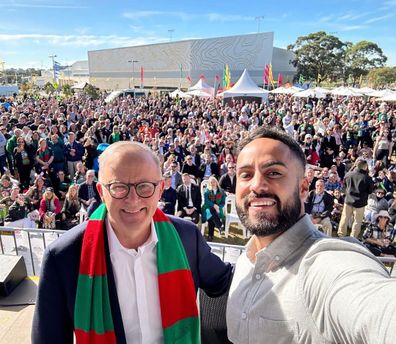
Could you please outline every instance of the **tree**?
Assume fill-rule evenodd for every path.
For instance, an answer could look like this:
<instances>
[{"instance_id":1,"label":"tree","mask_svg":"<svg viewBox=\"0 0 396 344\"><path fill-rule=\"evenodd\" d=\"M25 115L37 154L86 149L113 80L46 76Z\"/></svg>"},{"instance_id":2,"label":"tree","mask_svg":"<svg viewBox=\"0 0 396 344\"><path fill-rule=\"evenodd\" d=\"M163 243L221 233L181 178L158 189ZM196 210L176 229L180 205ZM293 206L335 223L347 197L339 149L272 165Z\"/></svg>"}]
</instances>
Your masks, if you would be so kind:
<instances>
[{"instance_id":1,"label":"tree","mask_svg":"<svg viewBox=\"0 0 396 344\"><path fill-rule=\"evenodd\" d=\"M97 88L90 84L87 84L84 89L84 92L89 96L94 99L98 99L100 95L99 90Z\"/></svg>"},{"instance_id":2,"label":"tree","mask_svg":"<svg viewBox=\"0 0 396 344\"><path fill-rule=\"evenodd\" d=\"M376 68L383 67L385 62L386 62L387 58L383 53L381 48L376 44L372 42L368 41L361 41L357 43L348 47L345 54L346 58L346 73L352 78L354 85L360 77L368 74L370 70Z\"/></svg>"},{"instance_id":3,"label":"tree","mask_svg":"<svg viewBox=\"0 0 396 344\"><path fill-rule=\"evenodd\" d=\"M47 82L44 87L45 92L49 95L49 94L53 93L55 89L52 83L48 82Z\"/></svg>"},{"instance_id":4,"label":"tree","mask_svg":"<svg viewBox=\"0 0 396 344\"><path fill-rule=\"evenodd\" d=\"M385 67L381 68L378 68L370 70L368 74L368 78L370 85L375 86L373 87L384 86L388 86L396 84L396 67Z\"/></svg>"},{"instance_id":5,"label":"tree","mask_svg":"<svg viewBox=\"0 0 396 344\"><path fill-rule=\"evenodd\" d=\"M297 69L297 75L301 75L306 79L316 80L317 84L319 84L328 77L338 73L340 65L342 65L345 54L345 44L336 37L321 31L304 36L298 37L295 43L288 46L287 49L292 51L295 55L295 57L291 62Z\"/></svg>"},{"instance_id":6,"label":"tree","mask_svg":"<svg viewBox=\"0 0 396 344\"><path fill-rule=\"evenodd\" d=\"M69 98L73 95L73 91L70 85L68 84L66 84L62 86L62 92L65 96L65 97Z\"/></svg>"}]
</instances>

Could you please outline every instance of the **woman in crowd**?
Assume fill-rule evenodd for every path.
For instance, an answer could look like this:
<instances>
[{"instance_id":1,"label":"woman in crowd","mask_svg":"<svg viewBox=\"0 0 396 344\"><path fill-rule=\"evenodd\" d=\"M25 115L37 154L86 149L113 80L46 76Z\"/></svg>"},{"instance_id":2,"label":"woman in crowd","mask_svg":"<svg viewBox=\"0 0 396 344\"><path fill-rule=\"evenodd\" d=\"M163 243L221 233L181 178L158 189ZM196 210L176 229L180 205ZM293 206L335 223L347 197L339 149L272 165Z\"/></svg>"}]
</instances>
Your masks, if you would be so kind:
<instances>
[{"instance_id":1,"label":"woman in crowd","mask_svg":"<svg viewBox=\"0 0 396 344\"><path fill-rule=\"evenodd\" d=\"M74 183L78 185L83 184L81 183L85 182L86 168L82 162L78 162L76 167L77 169L76 173L74 177Z\"/></svg>"},{"instance_id":2,"label":"woman in crowd","mask_svg":"<svg viewBox=\"0 0 396 344\"><path fill-rule=\"evenodd\" d=\"M39 173L43 172L44 176L49 177L50 175L50 166L54 158L52 151L48 146L46 139L42 138L41 138L39 142L39 148L37 151L36 159L37 163L36 168L37 173Z\"/></svg>"},{"instance_id":3,"label":"woman in crowd","mask_svg":"<svg viewBox=\"0 0 396 344\"><path fill-rule=\"evenodd\" d=\"M394 243L395 236L395 232L390 224L390 217L387 211L382 210L377 214L375 223L368 225L368 226L363 235L364 243L367 248L376 256L387 256L396 257L396 247Z\"/></svg>"},{"instance_id":4,"label":"woman in crowd","mask_svg":"<svg viewBox=\"0 0 396 344\"><path fill-rule=\"evenodd\" d=\"M29 198L33 209L37 209L38 211L40 204L40 202L46 189L45 178L41 174L36 176L34 183L25 194L25 196Z\"/></svg>"},{"instance_id":5,"label":"woman in crowd","mask_svg":"<svg viewBox=\"0 0 396 344\"><path fill-rule=\"evenodd\" d=\"M22 189L28 189L30 185L30 174L32 169L34 165L35 158L34 153L31 146L27 145L25 141L21 136L17 140L17 145L14 150L14 160L16 168L18 172L19 176L20 185Z\"/></svg>"},{"instance_id":6,"label":"woman in crowd","mask_svg":"<svg viewBox=\"0 0 396 344\"><path fill-rule=\"evenodd\" d=\"M70 185L67 193L65 199L62 210L62 229L68 230L78 224L79 220L79 213L81 206L78 196L78 185L74 184Z\"/></svg>"},{"instance_id":7,"label":"woman in crowd","mask_svg":"<svg viewBox=\"0 0 396 344\"><path fill-rule=\"evenodd\" d=\"M50 229L59 228L58 223L61 217L61 205L59 200L55 194L53 188L49 186L44 193L43 197L40 202L39 213L41 222L40 227Z\"/></svg>"},{"instance_id":8,"label":"woman in crowd","mask_svg":"<svg viewBox=\"0 0 396 344\"><path fill-rule=\"evenodd\" d=\"M207 188L204 193L204 202L202 208L202 223L207 221L209 229L208 238L209 242L213 240L214 228L218 228L221 235L224 229L223 220L224 222L224 213L223 209L225 205L225 192L221 189L217 180L214 176L210 176L208 180L208 184Z\"/></svg>"}]
</instances>

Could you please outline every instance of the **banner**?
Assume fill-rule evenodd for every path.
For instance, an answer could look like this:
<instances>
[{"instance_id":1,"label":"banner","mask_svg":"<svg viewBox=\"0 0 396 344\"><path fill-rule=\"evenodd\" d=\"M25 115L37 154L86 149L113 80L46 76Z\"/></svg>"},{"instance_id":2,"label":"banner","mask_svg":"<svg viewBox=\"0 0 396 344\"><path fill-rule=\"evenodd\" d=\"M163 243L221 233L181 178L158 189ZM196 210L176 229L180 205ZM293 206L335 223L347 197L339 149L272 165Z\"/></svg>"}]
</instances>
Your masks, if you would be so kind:
<instances>
[{"instance_id":1,"label":"banner","mask_svg":"<svg viewBox=\"0 0 396 344\"><path fill-rule=\"evenodd\" d=\"M143 89L144 87L144 73L143 66L141 66L140 71L140 77L141 81L140 79L141 83L140 88Z\"/></svg>"}]
</instances>

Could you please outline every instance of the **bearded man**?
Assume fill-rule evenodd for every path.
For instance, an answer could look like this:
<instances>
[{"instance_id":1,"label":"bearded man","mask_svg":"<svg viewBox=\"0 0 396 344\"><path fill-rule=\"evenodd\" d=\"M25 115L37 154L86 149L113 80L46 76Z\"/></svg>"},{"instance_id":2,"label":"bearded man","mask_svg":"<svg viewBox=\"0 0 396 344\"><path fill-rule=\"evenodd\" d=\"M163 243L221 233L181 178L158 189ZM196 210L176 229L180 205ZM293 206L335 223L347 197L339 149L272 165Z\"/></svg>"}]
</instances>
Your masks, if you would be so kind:
<instances>
[{"instance_id":1,"label":"bearded man","mask_svg":"<svg viewBox=\"0 0 396 344\"><path fill-rule=\"evenodd\" d=\"M375 343L396 343L396 333L393 327L396 322L396 280L390 278L389 273L373 255L358 243L334 238L329 238L317 230L304 210L304 202L309 190L309 181L304 177L305 165L305 156L298 143L285 133L275 128L262 127L249 133L240 143L237 170L236 203L238 214L243 224L253 235L246 247L246 251L238 259L228 299L227 316L228 337L233 344L250 343Z\"/></svg>"}]
</instances>

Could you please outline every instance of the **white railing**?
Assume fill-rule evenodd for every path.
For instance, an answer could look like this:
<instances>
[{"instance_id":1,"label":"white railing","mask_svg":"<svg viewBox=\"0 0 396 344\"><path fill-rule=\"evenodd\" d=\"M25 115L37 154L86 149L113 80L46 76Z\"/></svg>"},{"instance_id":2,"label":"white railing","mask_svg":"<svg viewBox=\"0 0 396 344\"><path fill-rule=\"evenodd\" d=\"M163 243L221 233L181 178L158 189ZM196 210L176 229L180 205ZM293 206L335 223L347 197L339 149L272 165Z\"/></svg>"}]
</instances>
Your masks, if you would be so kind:
<instances>
[{"instance_id":1,"label":"white railing","mask_svg":"<svg viewBox=\"0 0 396 344\"><path fill-rule=\"evenodd\" d=\"M42 257L43 252L49 243L55 240L67 231L50 229L30 228L22 228L4 226L0 226L0 254L12 254L24 256L28 273L35 275L39 275ZM245 250L245 246L208 242L213 252L217 255L224 261L235 263L240 254ZM391 274L396 264L396 258L386 257L378 257L380 261L387 265ZM33 246L33 240L35 244L40 243L42 247ZM23 245L18 245L22 242L27 244L27 248Z\"/></svg>"}]
</instances>

